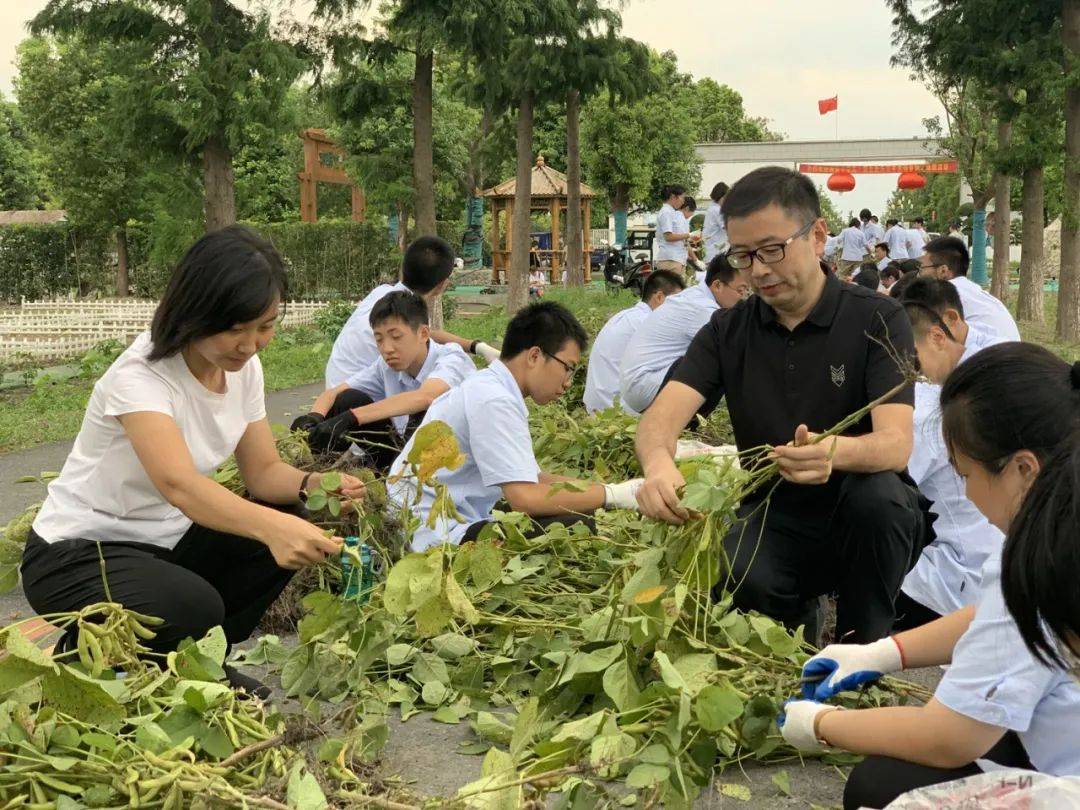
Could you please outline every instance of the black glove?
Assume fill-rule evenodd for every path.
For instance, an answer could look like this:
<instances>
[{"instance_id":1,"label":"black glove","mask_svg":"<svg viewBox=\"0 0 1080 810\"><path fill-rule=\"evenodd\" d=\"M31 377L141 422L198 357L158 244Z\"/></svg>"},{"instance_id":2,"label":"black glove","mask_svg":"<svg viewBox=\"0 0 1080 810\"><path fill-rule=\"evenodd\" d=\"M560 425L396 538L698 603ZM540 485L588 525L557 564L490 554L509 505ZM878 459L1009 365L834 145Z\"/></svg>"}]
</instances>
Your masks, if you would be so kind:
<instances>
[{"instance_id":1,"label":"black glove","mask_svg":"<svg viewBox=\"0 0 1080 810\"><path fill-rule=\"evenodd\" d=\"M295 431L300 430L309 431L322 422L326 418L321 414L312 412L296 418L291 425L290 430Z\"/></svg>"},{"instance_id":2,"label":"black glove","mask_svg":"<svg viewBox=\"0 0 1080 810\"><path fill-rule=\"evenodd\" d=\"M359 427L358 421L351 409L337 416L321 421L309 431L309 444L312 450L323 452L335 449L335 445L348 433L355 430Z\"/></svg>"}]
</instances>

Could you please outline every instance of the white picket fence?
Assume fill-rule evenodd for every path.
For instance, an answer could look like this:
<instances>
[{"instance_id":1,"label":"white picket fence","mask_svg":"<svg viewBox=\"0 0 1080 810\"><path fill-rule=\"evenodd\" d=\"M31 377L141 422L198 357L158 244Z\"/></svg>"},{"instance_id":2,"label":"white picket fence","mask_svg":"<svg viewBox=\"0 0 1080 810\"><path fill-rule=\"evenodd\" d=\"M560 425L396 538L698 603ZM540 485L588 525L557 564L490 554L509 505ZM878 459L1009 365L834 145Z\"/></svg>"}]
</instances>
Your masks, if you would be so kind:
<instances>
[{"instance_id":1,"label":"white picket fence","mask_svg":"<svg viewBox=\"0 0 1080 810\"><path fill-rule=\"evenodd\" d=\"M45 301L23 301L18 308L0 313L0 362L24 361L43 362L61 361L81 356L102 341L115 340L128 343L148 328L157 305L157 301L129 299L102 299L87 301L57 299ZM325 301L289 301L281 326L285 328L314 325L317 314L329 304Z\"/></svg>"}]
</instances>

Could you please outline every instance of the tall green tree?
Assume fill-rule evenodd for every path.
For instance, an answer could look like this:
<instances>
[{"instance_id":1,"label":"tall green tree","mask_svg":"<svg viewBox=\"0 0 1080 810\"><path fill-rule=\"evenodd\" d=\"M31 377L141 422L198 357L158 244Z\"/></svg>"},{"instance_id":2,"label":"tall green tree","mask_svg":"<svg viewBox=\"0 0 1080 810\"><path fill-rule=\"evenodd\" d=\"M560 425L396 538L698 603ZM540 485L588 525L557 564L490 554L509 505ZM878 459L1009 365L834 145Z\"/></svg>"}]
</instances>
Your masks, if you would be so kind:
<instances>
[{"instance_id":1,"label":"tall green tree","mask_svg":"<svg viewBox=\"0 0 1080 810\"><path fill-rule=\"evenodd\" d=\"M615 222L616 242L625 243L627 214L631 208L657 206L660 188L666 184L678 183L696 189L700 182L700 160L696 155L694 123L688 101L693 82L688 75L679 73L675 54L650 52L649 71L638 80L653 89L636 100L626 101L608 90L595 96L585 106L582 121L582 148L585 176L593 186L606 191Z\"/></svg>"},{"instance_id":2,"label":"tall green tree","mask_svg":"<svg viewBox=\"0 0 1080 810\"><path fill-rule=\"evenodd\" d=\"M213 231L236 221L234 157L241 145L244 126L257 121L273 128L287 89L306 67L304 51L274 33L269 12L248 13L229 0L51 0L29 24L34 34L81 35L90 41L108 41L136 49L147 56L146 65L137 78L143 81L138 97L161 111L159 131L143 133L144 137L172 146L179 155L197 158L202 164L205 229Z\"/></svg>"},{"instance_id":3,"label":"tall green tree","mask_svg":"<svg viewBox=\"0 0 1080 810\"><path fill-rule=\"evenodd\" d=\"M745 110L741 94L725 84L721 84L710 78L703 78L694 82L688 95L690 111L694 129L694 138L699 142L755 142L780 140L781 136L770 129L767 120L749 115Z\"/></svg>"},{"instance_id":4,"label":"tall green tree","mask_svg":"<svg viewBox=\"0 0 1080 810\"><path fill-rule=\"evenodd\" d=\"M148 215L147 182L160 156L143 145L136 92L138 83L132 80L141 67L131 51L108 42L94 43L77 36L55 43L42 38L29 38L18 47L16 92L42 158L44 171L56 196L72 222L95 229L107 228L114 232L117 258L116 295L126 296L129 288L128 222Z\"/></svg>"},{"instance_id":5,"label":"tall green tree","mask_svg":"<svg viewBox=\"0 0 1080 810\"><path fill-rule=\"evenodd\" d=\"M4 99L0 93L0 210L21 210L37 208L43 201L39 181L33 164L31 144L22 113L17 105Z\"/></svg>"},{"instance_id":6,"label":"tall green tree","mask_svg":"<svg viewBox=\"0 0 1080 810\"><path fill-rule=\"evenodd\" d=\"M1057 336L1061 341L1080 342L1080 0L1062 0L1062 34L1065 87L1065 160L1058 309Z\"/></svg>"}]
</instances>

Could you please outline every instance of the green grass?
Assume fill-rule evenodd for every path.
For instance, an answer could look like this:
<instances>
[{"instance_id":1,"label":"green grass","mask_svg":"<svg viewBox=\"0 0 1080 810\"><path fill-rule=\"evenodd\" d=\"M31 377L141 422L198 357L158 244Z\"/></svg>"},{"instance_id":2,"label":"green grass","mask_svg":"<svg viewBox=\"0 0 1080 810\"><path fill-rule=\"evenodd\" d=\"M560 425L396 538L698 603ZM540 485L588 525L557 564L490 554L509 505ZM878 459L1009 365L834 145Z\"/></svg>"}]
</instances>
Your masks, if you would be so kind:
<instances>
[{"instance_id":1,"label":"green grass","mask_svg":"<svg viewBox=\"0 0 1080 810\"><path fill-rule=\"evenodd\" d=\"M0 454L25 449L41 444L71 439L78 433L94 381L83 377L76 377L62 382L40 382L31 388L0 392ZM332 342L317 330L305 328L281 331L261 354L267 390L271 391L294 387L322 380Z\"/></svg>"},{"instance_id":2,"label":"green grass","mask_svg":"<svg viewBox=\"0 0 1080 810\"><path fill-rule=\"evenodd\" d=\"M1024 321L1018 321L1018 325L1023 341L1038 343L1071 363L1080 360L1080 344L1059 342L1056 337L1057 303L1057 293L1045 293L1044 306L1046 317L1045 323L1041 324ZM1009 306L1015 317L1016 303L1014 299Z\"/></svg>"}]
</instances>

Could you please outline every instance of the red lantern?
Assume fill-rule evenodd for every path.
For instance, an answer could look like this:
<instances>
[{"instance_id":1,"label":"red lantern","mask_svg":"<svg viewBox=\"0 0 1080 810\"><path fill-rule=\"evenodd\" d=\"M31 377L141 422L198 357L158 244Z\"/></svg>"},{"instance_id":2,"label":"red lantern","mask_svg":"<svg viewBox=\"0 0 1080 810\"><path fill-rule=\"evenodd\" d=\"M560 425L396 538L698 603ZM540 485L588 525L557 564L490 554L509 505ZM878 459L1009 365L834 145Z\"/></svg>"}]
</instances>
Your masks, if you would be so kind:
<instances>
[{"instance_id":1,"label":"red lantern","mask_svg":"<svg viewBox=\"0 0 1080 810\"><path fill-rule=\"evenodd\" d=\"M915 172L904 172L899 177L897 187L902 190L914 190L922 188L926 185L926 180L924 176Z\"/></svg>"},{"instance_id":2,"label":"red lantern","mask_svg":"<svg viewBox=\"0 0 1080 810\"><path fill-rule=\"evenodd\" d=\"M844 171L831 174L827 181L827 186L831 191L842 193L852 191L855 187L855 178L851 173Z\"/></svg>"}]
</instances>

